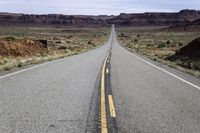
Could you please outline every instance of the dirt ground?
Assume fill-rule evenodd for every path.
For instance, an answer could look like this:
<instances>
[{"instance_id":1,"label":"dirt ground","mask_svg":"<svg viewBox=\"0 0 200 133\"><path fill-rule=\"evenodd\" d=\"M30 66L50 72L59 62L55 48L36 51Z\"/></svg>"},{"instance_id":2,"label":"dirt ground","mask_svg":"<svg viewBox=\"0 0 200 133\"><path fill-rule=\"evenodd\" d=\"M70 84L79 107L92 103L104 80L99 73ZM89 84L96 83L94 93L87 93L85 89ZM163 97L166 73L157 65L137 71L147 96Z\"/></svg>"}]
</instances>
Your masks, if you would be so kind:
<instances>
[{"instance_id":1,"label":"dirt ground","mask_svg":"<svg viewBox=\"0 0 200 133\"><path fill-rule=\"evenodd\" d=\"M175 55L180 49L186 47L187 50L183 51L185 52L189 51L193 51L189 53L194 53L194 50L189 50L192 48L187 47L188 44L195 39L200 37L200 31L197 30L193 31L188 31L178 30L168 31L164 29L148 29L130 28L132 27L126 28L122 27L117 29L118 33L118 38L120 42L124 47L128 49L144 55L151 59L165 64L170 66L171 67L179 68L182 70L194 75L199 76L200 76L200 59L199 57L195 59L191 58L178 59L174 60L169 60L169 57L171 57ZM194 46L198 49L194 49L198 52L199 51L198 47Z\"/></svg>"},{"instance_id":2,"label":"dirt ground","mask_svg":"<svg viewBox=\"0 0 200 133\"><path fill-rule=\"evenodd\" d=\"M69 56L74 55L96 48L104 44L108 38L110 27L94 28L63 27L50 26L42 27L20 26L12 26L8 27L4 26L0 26L0 71L9 70L15 67L21 67L32 64L37 64L45 61L49 61Z\"/></svg>"}]
</instances>

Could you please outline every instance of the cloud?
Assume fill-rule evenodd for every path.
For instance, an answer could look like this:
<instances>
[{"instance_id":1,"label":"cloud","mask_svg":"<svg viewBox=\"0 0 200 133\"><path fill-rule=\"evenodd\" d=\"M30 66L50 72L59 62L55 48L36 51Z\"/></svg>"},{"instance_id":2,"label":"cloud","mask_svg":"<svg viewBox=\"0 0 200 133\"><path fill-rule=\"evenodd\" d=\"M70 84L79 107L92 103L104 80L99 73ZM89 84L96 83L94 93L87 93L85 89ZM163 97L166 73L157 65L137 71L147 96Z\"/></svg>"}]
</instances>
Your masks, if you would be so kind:
<instances>
[{"instance_id":1,"label":"cloud","mask_svg":"<svg viewBox=\"0 0 200 133\"><path fill-rule=\"evenodd\" d=\"M80 0L29 0L1 0L0 3L0 11L3 12L13 12L41 14L53 13L72 14L89 14L93 15L104 14L114 14L114 15L118 14L122 12L132 13L133 12L147 12L154 11L152 12L159 11L157 12L163 11L161 12L168 11L176 11L189 8L190 9L199 9L200 1L198 0L189 0L191 1L185 0L132 0Z\"/></svg>"}]
</instances>

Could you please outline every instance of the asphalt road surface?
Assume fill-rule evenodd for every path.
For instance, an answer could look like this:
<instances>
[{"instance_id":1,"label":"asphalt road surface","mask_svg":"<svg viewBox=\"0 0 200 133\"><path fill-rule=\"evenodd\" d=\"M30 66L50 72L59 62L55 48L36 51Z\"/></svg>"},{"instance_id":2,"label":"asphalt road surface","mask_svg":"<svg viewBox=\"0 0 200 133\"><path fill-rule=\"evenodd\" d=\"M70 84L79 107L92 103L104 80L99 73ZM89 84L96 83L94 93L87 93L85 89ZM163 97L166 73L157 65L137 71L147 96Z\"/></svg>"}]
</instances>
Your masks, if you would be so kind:
<instances>
[{"instance_id":1,"label":"asphalt road surface","mask_svg":"<svg viewBox=\"0 0 200 133\"><path fill-rule=\"evenodd\" d=\"M92 117L96 114L92 106L95 99L96 82L101 69L102 64L110 46L111 40L108 40L108 43L97 49L78 55L58 60L45 64L40 65L24 71L0 77L0 133L72 133L70 132L79 133L94 131L92 123L96 124Z\"/></svg>"},{"instance_id":2,"label":"asphalt road surface","mask_svg":"<svg viewBox=\"0 0 200 133\"><path fill-rule=\"evenodd\" d=\"M117 112L117 120L118 132L123 133L200 133L200 80L192 76L183 73L155 62L154 62L136 54L132 54L120 46L115 37L114 39L112 51L111 66L111 83L113 95L115 103L115 107Z\"/></svg>"},{"instance_id":3,"label":"asphalt road surface","mask_svg":"<svg viewBox=\"0 0 200 133\"><path fill-rule=\"evenodd\" d=\"M126 50L119 45L116 39L114 30L113 28L110 38L106 44L99 48L82 54L58 60L30 68L6 75L0 77L0 133L73 133L96 132L101 131L99 111L100 97L100 84L102 65L111 46L112 46L109 70L105 68L106 73L110 73L111 88L110 92L113 98L113 107L116 111L115 122L116 129L115 132L126 133L200 133L200 79L152 61L139 55L131 53ZM108 108L106 109L107 115L110 114ZM111 122L108 119L107 126ZM106 102L106 107L110 103Z\"/></svg>"}]
</instances>

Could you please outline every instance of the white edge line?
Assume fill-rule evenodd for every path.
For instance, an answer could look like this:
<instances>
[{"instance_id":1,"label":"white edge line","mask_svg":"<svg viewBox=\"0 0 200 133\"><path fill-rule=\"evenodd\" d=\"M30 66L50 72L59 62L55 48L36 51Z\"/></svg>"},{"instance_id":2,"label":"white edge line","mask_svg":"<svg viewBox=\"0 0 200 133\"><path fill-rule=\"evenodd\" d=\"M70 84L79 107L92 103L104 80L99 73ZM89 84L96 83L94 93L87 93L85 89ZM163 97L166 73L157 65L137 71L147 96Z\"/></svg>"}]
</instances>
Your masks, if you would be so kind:
<instances>
[{"instance_id":1,"label":"white edge line","mask_svg":"<svg viewBox=\"0 0 200 133\"><path fill-rule=\"evenodd\" d=\"M46 65L54 62L59 60L63 60L65 58L61 58L59 59L58 59L48 62L34 66L29 68L20 70L12 73L1 76L0 75L0 80L8 77L14 75L27 71L32 69ZM97 48L97 49L107 44L109 41L107 42L103 45ZM90 50L82 53L87 53L88 52L92 50ZM94 48L94 50L95 50L95 49ZM76 56L76 55L75 54L75 56Z\"/></svg>"},{"instance_id":2,"label":"white edge line","mask_svg":"<svg viewBox=\"0 0 200 133\"><path fill-rule=\"evenodd\" d=\"M147 61L137 56L133 53L125 49L117 42L119 45L121 47L126 51L128 52L133 56L139 60L144 62L152 66L153 67L154 67L172 76L190 85L200 90L200 87L194 84L190 83L190 82L183 79L165 70Z\"/></svg>"},{"instance_id":3,"label":"white edge line","mask_svg":"<svg viewBox=\"0 0 200 133\"><path fill-rule=\"evenodd\" d=\"M158 69L176 78L194 87L200 90L200 87L189 82L171 73L153 64L139 57L132 53L131 54L131 55L140 60Z\"/></svg>"},{"instance_id":4,"label":"white edge line","mask_svg":"<svg viewBox=\"0 0 200 133\"><path fill-rule=\"evenodd\" d=\"M12 73L1 76L0 75L0 80L14 75L27 71L35 68L50 64L59 60L63 60L66 58L58 58L60 59L55 59L55 60L40 64L32 67L20 70ZM87 52L83 52L86 53L90 51L85 51ZM100 46L99 48L103 46L105 45ZM74 56L76 56L75 54ZM71 55L70 57L72 57Z\"/></svg>"},{"instance_id":5,"label":"white edge line","mask_svg":"<svg viewBox=\"0 0 200 133\"><path fill-rule=\"evenodd\" d=\"M1 76L0 79L8 78L6 78L13 75L15 75L35 68L34 68L41 67L41 66L47 65L47 64L53 63L54 61L46 62L47 63L40 64L32 67L34 67L26 68L26 69L23 69L6 75ZM55 60L56 61L56 60Z\"/></svg>"}]
</instances>

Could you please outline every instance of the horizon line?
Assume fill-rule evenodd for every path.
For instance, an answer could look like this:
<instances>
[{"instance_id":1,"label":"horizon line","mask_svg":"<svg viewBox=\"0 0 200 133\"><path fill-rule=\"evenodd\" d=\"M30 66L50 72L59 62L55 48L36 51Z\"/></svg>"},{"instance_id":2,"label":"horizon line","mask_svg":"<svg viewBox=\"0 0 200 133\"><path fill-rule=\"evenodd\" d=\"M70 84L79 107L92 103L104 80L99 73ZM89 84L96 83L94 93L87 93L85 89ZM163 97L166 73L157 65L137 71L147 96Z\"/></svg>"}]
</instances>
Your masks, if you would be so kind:
<instances>
[{"instance_id":1,"label":"horizon line","mask_svg":"<svg viewBox=\"0 0 200 133\"><path fill-rule=\"evenodd\" d=\"M185 10L193 11L191 10L196 11L200 11L199 9L180 9L182 10L172 11L154 11L150 12L152 11L142 12L122 12L118 14L114 15L115 14L108 14L110 15L104 14L98 14L94 15L90 14L72 14L56 13L33 13L17 12L12 12L4 11L0 11L0 13L11 14L15 14L30 15L58 15L73 16L116 16L122 14L137 14L152 13L178 13Z\"/></svg>"}]
</instances>

